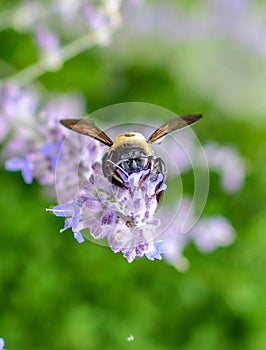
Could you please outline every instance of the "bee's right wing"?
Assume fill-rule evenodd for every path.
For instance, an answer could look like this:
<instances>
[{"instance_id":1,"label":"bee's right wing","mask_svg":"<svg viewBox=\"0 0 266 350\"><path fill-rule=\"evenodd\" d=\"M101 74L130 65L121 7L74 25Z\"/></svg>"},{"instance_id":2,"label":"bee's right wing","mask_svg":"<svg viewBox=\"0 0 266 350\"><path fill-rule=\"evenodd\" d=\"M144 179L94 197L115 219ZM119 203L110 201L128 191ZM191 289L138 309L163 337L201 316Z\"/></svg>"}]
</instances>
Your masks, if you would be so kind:
<instances>
[{"instance_id":1,"label":"bee's right wing","mask_svg":"<svg viewBox=\"0 0 266 350\"><path fill-rule=\"evenodd\" d=\"M62 119L64 120L60 120L60 123L66 127L81 134L83 134L91 137L97 140L110 147L113 145L113 141L100 129L98 128L92 120L86 119Z\"/></svg>"},{"instance_id":2,"label":"bee's right wing","mask_svg":"<svg viewBox=\"0 0 266 350\"><path fill-rule=\"evenodd\" d=\"M147 142L152 143L160 142L164 137L165 136L177 130L185 127L196 122L197 121L202 118L202 114L188 114L190 115L178 116L174 117L168 121L156 130L154 132L148 139Z\"/></svg>"}]
</instances>

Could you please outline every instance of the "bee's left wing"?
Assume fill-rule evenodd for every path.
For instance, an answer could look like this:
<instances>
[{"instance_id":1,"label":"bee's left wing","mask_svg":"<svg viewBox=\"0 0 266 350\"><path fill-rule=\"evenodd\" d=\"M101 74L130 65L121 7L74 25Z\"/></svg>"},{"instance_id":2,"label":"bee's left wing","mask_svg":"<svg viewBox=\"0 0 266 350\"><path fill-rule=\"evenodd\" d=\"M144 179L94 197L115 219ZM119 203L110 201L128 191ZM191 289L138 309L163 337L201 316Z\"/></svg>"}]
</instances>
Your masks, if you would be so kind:
<instances>
[{"instance_id":1,"label":"bee's left wing","mask_svg":"<svg viewBox=\"0 0 266 350\"><path fill-rule=\"evenodd\" d=\"M102 130L98 128L92 120L86 119L62 119L64 120L60 120L60 123L66 127L81 134L83 134L91 137L97 140L110 147L112 146L113 142Z\"/></svg>"},{"instance_id":2,"label":"bee's left wing","mask_svg":"<svg viewBox=\"0 0 266 350\"><path fill-rule=\"evenodd\" d=\"M173 133L172 132L185 127L196 122L197 121L202 118L202 114L191 114L187 115L174 117L169 120L159 128L156 130L154 132L147 140L147 142L152 143L160 142L164 136L168 134Z\"/></svg>"}]
</instances>

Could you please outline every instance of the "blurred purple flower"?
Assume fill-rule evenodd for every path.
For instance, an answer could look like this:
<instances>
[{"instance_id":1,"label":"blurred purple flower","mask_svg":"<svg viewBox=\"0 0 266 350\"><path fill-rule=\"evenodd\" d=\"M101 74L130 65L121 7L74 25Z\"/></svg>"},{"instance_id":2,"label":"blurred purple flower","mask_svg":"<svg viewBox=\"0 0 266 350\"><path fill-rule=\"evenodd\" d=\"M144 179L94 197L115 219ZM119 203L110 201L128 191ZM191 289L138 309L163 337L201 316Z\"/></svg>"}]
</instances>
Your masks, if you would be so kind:
<instances>
[{"instance_id":1,"label":"blurred purple flower","mask_svg":"<svg viewBox=\"0 0 266 350\"><path fill-rule=\"evenodd\" d=\"M128 5L134 8L135 7L139 7L143 4L144 0L128 0Z\"/></svg>"},{"instance_id":2,"label":"blurred purple flower","mask_svg":"<svg viewBox=\"0 0 266 350\"><path fill-rule=\"evenodd\" d=\"M170 178L176 176L181 173L186 171L192 167L196 163L198 158L197 155L198 151L196 143L195 143L193 134L188 130L180 130L177 136L172 136L165 139L162 146L163 150L165 150L163 157L167 165L167 174Z\"/></svg>"},{"instance_id":3,"label":"blurred purple flower","mask_svg":"<svg viewBox=\"0 0 266 350\"><path fill-rule=\"evenodd\" d=\"M5 342L3 338L2 338L0 338L0 350L7 350L4 348Z\"/></svg>"},{"instance_id":4,"label":"blurred purple flower","mask_svg":"<svg viewBox=\"0 0 266 350\"><path fill-rule=\"evenodd\" d=\"M38 45L43 52L53 52L58 50L59 45L58 38L56 34L51 32L44 26L39 25L36 29L36 41Z\"/></svg>"},{"instance_id":5,"label":"blurred purple flower","mask_svg":"<svg viewBox=\"0 0 266 350\"><path fill-rule=\"evenodd\" d=\"M83 1L81 0L70 0L66 2L65 0L54 0L52 4L52 7L56 14L57 13L60 18L67 23L68 23L72 22L78 18L80 9L82 5Z\"/></svg>"},{"instance_id":6,"label":"blurred purple flower","mask_svg":"<svg viewBox=\"0 0 266 350\"><path fill-rule=\"evenodd\" d=\"M24 180L27 184L30 184L32 181L33 180L32 175L32 164L30 164L26 156L24 159L20 158L13 158L7 161L5 166L8 171L20 171L22 172L22 176Z\"/></svg>"},{"instance_id":7,"label":"blurred purple flower","mask_svg":"<svg viewBox=\"0 0 266 350\"><path fill-rule=\"evenodd\" d=\"M100 12L96 7L89 3L84 6L83 10L85 18L89 26L95 30L100 29L102 29L108 27L110 24L110 20L106 14Z\"/></svg>"},{"instance_id":8,"label":"blurred purple flower","mask_svg":"<svg viewBox=\"0 0 266 350\"><path fill-rule=\"evenodd\" d=\"M30 32L35 36L35 41L46 63L58 63L65 58L59 56L59 50L59 42L63 42L70 45L86 35L92 30L101 32L103 28L110 35L115 28L120 24L120 8L121 0L95 1L95 5L85 0L71 0L67 1L61 0L57 0L49 1L45 4L39 1L31 1L22 1L15 6L9 22L12 27L16 30Z\"/></svg>"},{"instance_id":9,"label":"blurred purple flower","mask_svg":"<svg viewBox=\"0 0 266 350\"><path fill-rule=\"evenodd\" d=\"M33 93L29 90L20 90L14 85L3 85L1 89L1 101L0 99L1 111L0 116L5 121L8 126L8 136L7 141L3 148L2 155L2 159L6 161L6 169L10 171L21 171L24 179L26 183L31 183L34 178L43 185L51 186L55 186L55 171L56 169L57 190L64 194L61 199L69 200L74 197L75 187L82 177L82 173L87 171L94 162L101 159L103 152L103 148L99 143L89 140L82 135L75 134L68 137L69 131L58 123L60 119L84 115L84 106L83 101L80 96L74 94L54 96L44 104L39 98L37 93Z\"/></svg>"},{"instance_id":10,"label":"blurred purple flower","mask_svg":"<svg viewBox=\"0 0 266 350\"><path fill-rule=\"evenodd\" d=\"M235 238L235 231L231 225L224 217L220 216L216 216L212 217L208 217L200 219L200 220L192 230L192 239L193 241L200 251L205 252L210 252L221 246L226 246L232 244Z\"/></svg>"},{"instance_id":11,"label":"blurred purple flower","mask_svg":"<svg viewBox=\"0 0 266 350\"><path fill-rule=\"evenodd\" d=\"M168 262L176 267L180 271L186 270L188 266L188 260L183 256L183 251L185 247L188 243L190 239L189 234L183 232L185 220L191 221L192 218L189 215L189 209L191 205L190 199L186 198L178 198L176 203L170 207L165 205L160 211L161 227L163 227L163 231L160 237L164 241L164 245L165 257ZM173 213L173 209L176 205L178 211L174 217L172 217Z\"/></svg>"},{"instance_id":12,"label":"blurred purple flower","mask_svg":"<svg viewBox=\"0 0 266 350\"><path fill-rule=\"evenodd\" d=\"M22 138L28 138L32 133L32 124L34 124L36 110L39 103L39 100L36 92L32 89L26 89L22 92L16 85L11 83L6 83L8 84L3 84L0 88L0 112L1 130L0 134L2 139L6 137L9 133L15 134Z\"/></svg>"},{"instance_id":13,"label":"blurred purple flower","mask_svg":"<svg viewBox=\"0 0 266 350\"><path fill-rule=\"evenodd\" d=\"M61 59L60 48L60 41L57 33L53 32L44 25L43 24L39 24L35 29L35 37L37 45L40 51L42 57L44 61L47 65L52 66L54 65L55 67L59 64L60 64Z\"/></svg>"},{"instance_id":14,"label":"blurred purple flower","mask_svg":"<svg viewBox=\"0 0 266 350\"><path fill-rule=\"evenodd\" d=\"M130 175L125 179L126 187L122 188L113 184L105 178L102 172L102 167L100 163L95 163L92 167L88 181L83 181L77 198L70 203L56 206L51 210L55 215L66 217L65 223L63 230L71 228L75 239L80 243L84 240L81 230L89 228L91 236L96 239L106 238L110 247L115 253L122 252L126 259L131 262L137 257L142 257L144 254L149 260L160 259L163 252L163 242L155 240L154 235L156 230L161 222L154 216L158 205L156 195L161 191L165 190L166 186L163 182L163 178L161 174L157 174L156 179L150 179L149 175L149 170L141 171Z\"/></svg>"},{"instance_id":15,"label":"blurred purple flower","mask_svg":"<svg viewBox=\"0 0 266 350\"><path fill-rule=\"evenodd\" d=\"M209 165L210 169L217 172L221 175L222 179L222 185L225 191L229 193L235 192L241 188L243 184L245 176L245 165L244 161L240 156L236 149L231 146L221 146L213 142L208 144L204 147Z\"/></svg>"},{"instance_id":16,"label":"blurred purple flower","mask_svg":"<svg viewBox=\"0 0 266 350\"><path fill-rule=\"evenodd\" d=\"M226 193L233 193L241 189L243 185L246 173L245 161L234 146L226 145L220 145L214 142L209 142L201 149L193 137L193 135L185 130L184 132L178 132L178 139L170 137L164 141L163 148L165 149L163 157L167 165L167 172L169 177L172 177L191 169L195 172L195 167L207 171L208 171L208 167L212 171L217 172L221 177L221 184Z\"/></svg>"},{"instance_id":17,"label":"blurred purple flower","mask_svg":"<svg viewBox=\"0 0 266 350\"><path fill-rule=\"evenodd\" d=\"M195 215L193 208L193 204L189 198L183 198L182 200L178 199L177 206L178 210L173 220L170 216L171 210L165 206L160 213L161 220L164 230L160 237L164 242L164 251L166 260L177 268L178 270L183 271L187 270L189 266L188 260L184 257L183 252L186 246L191 243L194 243L199 250L204 253L213 251L219 247L226 246L232 244L235 239L235 230L224 216L220 216L206 217L198 219ZM187 232L183 229L187 226L194 226Z\"/></svg>"}]
</instances>

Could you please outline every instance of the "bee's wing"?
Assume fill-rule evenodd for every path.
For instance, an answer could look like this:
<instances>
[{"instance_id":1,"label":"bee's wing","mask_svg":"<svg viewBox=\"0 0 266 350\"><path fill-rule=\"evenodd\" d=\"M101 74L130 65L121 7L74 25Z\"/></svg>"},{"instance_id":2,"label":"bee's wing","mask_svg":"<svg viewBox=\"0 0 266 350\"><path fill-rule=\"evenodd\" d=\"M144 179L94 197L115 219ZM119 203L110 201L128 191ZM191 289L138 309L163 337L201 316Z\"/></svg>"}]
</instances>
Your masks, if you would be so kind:
<instances>
[{"instance_id":1,"label":"bee's wing","mask_svg":"<svg viewBox=\"0 0 266 350\"><path fill-rule=\"evenodd\" d=\"M91 137L99 141L108 146L112 146L113 142L102 130L98 128L92 120L86 119L62 119L64 120L60 120L60 123L66 127L81 134L83 134Z\"/></svg>"},{"instance_id":2,"label":"bee's wing","mask_svg":"<svg viewBox=\"0 0 266 350\"><path fill-rule=\"evenodd\" d=\"M148 139L147 142L152 143L159 142L165 136L170 133L174 131L185 127L196 122L197 121L202 118L201 114L196 115L192 114L187 115L174 117L169 120L159 128L156 130L154 132Z\"/></svg>"}]
</instances>

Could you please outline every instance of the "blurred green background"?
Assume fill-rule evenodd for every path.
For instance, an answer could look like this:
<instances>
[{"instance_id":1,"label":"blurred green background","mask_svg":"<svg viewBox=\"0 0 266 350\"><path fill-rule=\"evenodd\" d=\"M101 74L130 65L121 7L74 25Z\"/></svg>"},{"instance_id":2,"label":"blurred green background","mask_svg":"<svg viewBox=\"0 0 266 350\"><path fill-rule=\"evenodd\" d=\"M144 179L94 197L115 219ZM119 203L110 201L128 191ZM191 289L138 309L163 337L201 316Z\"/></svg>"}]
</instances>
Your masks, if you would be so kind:
<instances>
[{"instance_id":1,"label":"blurred green background","mask_svg":"<svg viewBox=\"0 0 266 350\"><path fill-rule=\"evenodd\" d=\"M174 16L176 10L183 11L184 17L178 17L171 31L180 31L179 21L187 16L196 22L200 18L205 23L213 21L206 2L180 2L168 1L164 4L174 11L150 10L162 4L154 1L147 1L132 13L125 11L122 27L108 47L91 49L67 62L60 71L43 75L37 80L50 92L80 92L86 97L88 112L117 102L140 101L161 105L178 113L201 112L205 118L193 128L202 144L211 141L234 145L246 160L247 176L243 189L232 195L225 194L220 186L218 175L212 173L209 197L204 214L221 214L226 216L237 231L237 240L231 247L219 249L210 254L201 254L191 245L184 251L191 264L190 271L184 274L177 272L175 268L162 261L149 261L144 258L128 264L121 254L114 254L107 248L87 242L78 246L70 232L57 233L64 223L44 211L52 202L45 198L38 184L26 186L18 173L8 173L1 169L1 192L0 201L1 223L0 246L0 337L5 337L7 350L41 349L110 350L128 349L167 350L229 350L234 348L261 350L266 348L266 286L265 282L266 252L266 170L265 65L266 59L236 39L227 26L224 35L202 35L194 40L188 39L179 40L162 30L169 23L167 15ZM33 63L38 57L30 35L7 29L0 32L1 52L0 71L3 78L19 70ZM158 31L144 31L145 35L139 36L130 30L130 24L147 12L145 26L159 12ZM252 2L252 14L259 15L265 10L263 2ZM247 19L240 14L236 23L244 25ZM1 1L1 11L11 3ZM128 343L127 338L131 333L135 340Z\"/></svg>"}]
</instances>

